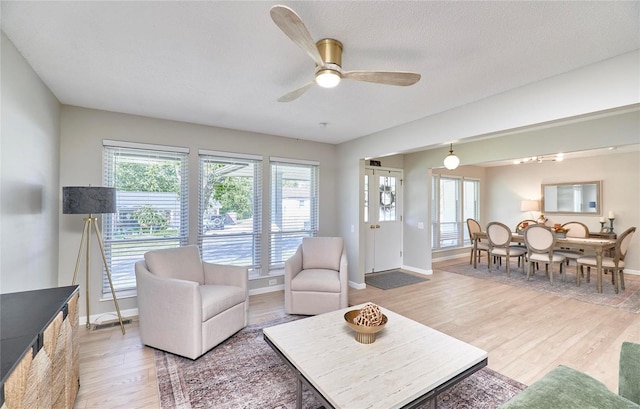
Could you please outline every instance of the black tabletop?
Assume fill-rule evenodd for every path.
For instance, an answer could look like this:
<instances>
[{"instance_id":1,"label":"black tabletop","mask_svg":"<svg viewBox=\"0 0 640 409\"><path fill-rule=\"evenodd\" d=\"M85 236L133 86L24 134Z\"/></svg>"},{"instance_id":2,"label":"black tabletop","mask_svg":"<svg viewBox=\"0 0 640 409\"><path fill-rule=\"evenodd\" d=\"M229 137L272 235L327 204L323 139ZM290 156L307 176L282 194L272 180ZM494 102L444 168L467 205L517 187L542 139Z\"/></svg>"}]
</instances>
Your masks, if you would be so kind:
<instances>
[{"instance_id":1,"label":"black tabletop","mask_svg":"<svg viewBox=\"0 0 640 409\"><path fill-rule=\"evenodd\" d=\"M0 294L0 345L1 367L1 383L4 384L8 376L27 351L31 352L31 346L37 347L38 337L53 320L59 311L63 309L78 287L78 285L71 286L4 294Z\"/></svg>"}]
</instances>

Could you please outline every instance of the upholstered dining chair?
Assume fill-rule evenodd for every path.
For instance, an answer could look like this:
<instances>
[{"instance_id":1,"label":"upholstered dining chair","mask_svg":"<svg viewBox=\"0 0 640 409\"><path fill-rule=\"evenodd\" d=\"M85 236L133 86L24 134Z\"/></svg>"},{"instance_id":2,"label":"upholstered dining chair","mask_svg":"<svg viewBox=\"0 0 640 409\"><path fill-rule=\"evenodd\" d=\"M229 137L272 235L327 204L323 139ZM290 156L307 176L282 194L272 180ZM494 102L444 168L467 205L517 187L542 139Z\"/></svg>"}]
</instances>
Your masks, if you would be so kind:
<instances>
[{"instance_id":1,"label":"upholstered dining chair","mask_svg":"<svg viewBox=\"0 0 640 409\"><path fill-rule=\"evenodd\" d=\"M546 269L549 276L551 285L553 282L553 264L557 262L560 266L560 273L564 282L566 275L566 270L564 263L566 259L564 255L556 254L554 248L556 244L556 237L554 232L548 227L541 224L533 224L524 229L524 239L527 250L527 280L531 279L532 263L539 262L545 263Z\"/></svg>"},{"instance_id":2,"label":"upholstered dining chair","mask_svg":"<svg viewBox=\"0 0 640 409\"><path fill-rule=\"evenodd\" d=\"M144 254L144 259L135 263L140 334L143 344L192 359L196 359L247 325L248 311L248 277L247 268L207 263L201 260L198 246L186 246L175 248L151 251Z\"/></svg>"},{"instance_id":3,"label":"upholstered dining chair","mask_svg":"<svg viewBox=\"0 0 640 409\"><path fill-rule=\"evenodd\" d=\"M516 225L514 232L522 232L528 225L535 224L537 223L537 221L530 219L526 219L521 221ZM527 226L523 226L525 223Z\"/></svg>"},{"instance_id":4,"label":"upholstered dining chair","mask_svg":"<svg viewBox=\"0 0 640 409\"><path fill-rule=\"evenodd\" d=\"M489 246L488 243L483 242L479 239L475 239L477 240L476 246L477 248L477 252L474 256L474 248L473 243L474 241L473 234L481 232L481 226L478 221L469 217L466 221L467 226L469 235L472 245L470 257L470 264L473 264L474 258L475 256L476 260L476 266L480 259L482 251L486 252L488 257Z\"/></svg>"},{"instance_id":5,"label":"upholstered dining chair","mask_svg":"<svg viewBox=\"0 0 640 409\"><path fill-rule=\"evenodd\" d=\"M581 238L589 238L589 229L584 223L576 221L572 221L570 222L564 223L561 227L566 230L566 237ZM570 260L576 261L577 259L586 255L584 249L576 248L562 248L555 251L556 254L564 255L566 259L566 264L569 265Z\"/></svg>"},{"instance_id":6,"label":"upholstered dining chair","mask_svg":"<svg viewBox=\"0 0 640 409\"><path fill-rule=\"evenodd\" d=\"M490 222L487 226L487 234L489 242L489 247L488 268L490 272L492 269L492 258L496 257L500 258L505 257L506 272L508 277L510 277L510 258L515 257L519 259L524 257L526 253L526 248L522 246L511 246L512 233L508 227L504 224L499 222ZM524 267L524 262L522 264Z\"/></svg>"},{"instance_id":7,"label":"upholstered dining chair","mask_svg":"<svg viewBox=\"0 0 640 409\"><path fill-rule=\"evenodd\" d=\"M625 267L624 260L628 251L632 237L636 230L636 227L630 227L618 236L615 247L615 252L613 257L602 257L602 270L612 271L612 280L616 294L619 292L619 286L623 291L625 288L623 271ZM576 277L578 287L584 270L584 266L587 266L587 282L590 282L590 267L597 268L597 261L595 256L586 256L577 258ZM602 280L602 277L597 277L599 282Z\"/></svg>"},{"instance_id":8,"label":"upholstered dining chair","mask_svg":"<svg viewBox=\"0 0 640 409\"><path fill-rule=\"evenodd\" d=\"M348 307L348 272L347 257L342 237L305 237L293 256L285 262L284 292L285 312L289 314L315 315Z\"/></svg>"}]
</instances>

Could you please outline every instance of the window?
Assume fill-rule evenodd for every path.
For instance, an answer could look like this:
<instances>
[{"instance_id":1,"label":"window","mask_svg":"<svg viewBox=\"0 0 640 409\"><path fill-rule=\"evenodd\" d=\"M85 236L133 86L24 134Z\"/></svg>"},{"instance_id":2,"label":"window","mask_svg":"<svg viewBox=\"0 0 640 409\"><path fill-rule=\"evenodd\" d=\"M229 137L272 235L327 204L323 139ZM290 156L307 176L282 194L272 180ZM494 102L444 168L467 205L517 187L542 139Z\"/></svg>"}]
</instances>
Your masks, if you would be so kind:
<instances>
[{"instance_id":1,"label":"window","mask_svg":"<svg viewBox=\"0 0 640 409\"><path fill-rule=\"evenodd\" d=\"M437 175L433 175L432 180L432 249L440 249L460 247L471 244L465 222L467 218L479 219L479 181L471 179Z\"/></svg>"},{"instance_id":2,"label":"window","mask_svg":"<svg viewBox=\"0 0 640 409\"><path fill-rule=\"evenodd\" d=\"M199 234L198 238L203 260L215 263L244 266L249 268L249 276L253 278L260 275L261 263L262 170L262 157L218 152L200 151Z\"/></svg>"},{"instance_id":3,"label":"window","mask_svg":"<svg viewBox=\"0 0 640 409\"><path fill-rule=\"evenodd\" d=\"M304 237L316 236L318 229L318 178L319 168L317 163L271 158L271 214L270 237L270 270L282 268L286 260L293 255Z\"/></svg>"},{"instance_id":4,"label":"window","mask_svg":"<svg viewBox=\"0 0 640 409\"><path fill-rule=\"evenodd\" d=\"M188 149L111 141L104 141L103 159L104 163L104 185L117 188L116 204L118 213L103 215L103 229L106 259L112 275L114 289L119 292L136 289L134 263L144 258L144 253L150 250L175 247L186 245L188 241ZM110 294L108 278L104 272L102 290L103 295Z\"/></svg>"}]
</instances>

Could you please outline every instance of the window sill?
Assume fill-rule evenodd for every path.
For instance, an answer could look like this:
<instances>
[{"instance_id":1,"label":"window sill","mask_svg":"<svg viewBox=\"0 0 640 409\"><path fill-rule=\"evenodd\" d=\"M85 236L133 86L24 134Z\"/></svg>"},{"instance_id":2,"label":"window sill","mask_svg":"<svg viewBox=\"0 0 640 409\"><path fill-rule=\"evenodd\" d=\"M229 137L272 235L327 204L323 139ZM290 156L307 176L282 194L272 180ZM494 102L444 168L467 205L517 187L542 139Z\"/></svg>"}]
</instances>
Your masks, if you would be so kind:
<instances>
[{"instance_id":1,"label":"window sill","mask_svg":"<svg viewBox=\"0 0 640 409\"><path fill-rule=\"evenodd\" d=\"M137 290L128 290L126 291L116 292L116 296L118 300L137 297ZM109 301L113 301L113 297L111 293L107 293L109 294L103 294L99 300L101 302Z\"/></svg>"},{"instance_id":2,"label":"window sill","mask_svg":"<svg viewBox=\"0 0 640 409\"><path fill-rule=\"evenodd\" d=\"M256 280L274 277L284 276L285 271L283 270L285 269L280 269L278 270L274 270L270 271L267 275L264 275L250 274L248 278L251 282L251 280Z\"/></svg>"}]
</instances>

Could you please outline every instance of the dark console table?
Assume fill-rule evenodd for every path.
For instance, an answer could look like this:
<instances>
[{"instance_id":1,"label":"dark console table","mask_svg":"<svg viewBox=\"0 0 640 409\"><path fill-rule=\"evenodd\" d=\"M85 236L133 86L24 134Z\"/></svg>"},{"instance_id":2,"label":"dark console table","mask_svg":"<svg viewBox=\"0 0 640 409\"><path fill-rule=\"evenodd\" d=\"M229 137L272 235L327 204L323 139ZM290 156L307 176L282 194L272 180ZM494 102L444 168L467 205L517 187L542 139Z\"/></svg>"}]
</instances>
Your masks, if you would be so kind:
<instances>
[{"instance_id":1,"label":"dark console table","mask_svg":"<svg viewBox=\"0 0 640 409\"><path fill-rule=\"evenodd\" d=\"M9 408L27 407L31 408L42 407L73 408L79 385L78 312L78 285L6 294L0 294L0 345L1 367L0 407L6 403Z\"/></svg>"}]
</instances>

